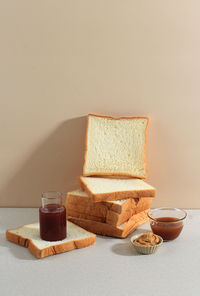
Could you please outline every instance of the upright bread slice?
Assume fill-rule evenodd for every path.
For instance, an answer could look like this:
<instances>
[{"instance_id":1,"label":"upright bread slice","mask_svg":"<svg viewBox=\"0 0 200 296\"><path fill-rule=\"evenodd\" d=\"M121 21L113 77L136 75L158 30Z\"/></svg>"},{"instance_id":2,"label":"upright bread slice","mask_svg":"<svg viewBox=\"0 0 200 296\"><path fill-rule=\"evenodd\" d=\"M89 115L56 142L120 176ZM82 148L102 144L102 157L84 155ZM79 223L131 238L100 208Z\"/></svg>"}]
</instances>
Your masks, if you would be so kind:
<instances>
[{"instance_id":1,"label":"upright bread slice","mask_svg":"<svg viewBox=\"0 0 200 296\"><path fill-rule=\"evenodd\" d=\"M88 194L92 199L92 201L96 202L114 200L119 200L128 198L149 197L154 197L156 193L155 188L140 179L114 179L106 178L90 177L86 177L80 176L80 182L81 186Z\"/></svg>"},{"instance_id":2,"label":"upright bread slice","mask_svg":"<svg viewBox=\"0 0 200 296\"><path fill-rule=\"evenodd\" d=\"M87 118L86 141L85 157L83 169L83 176L103 176L109 175L116 176L127 176L139 178L146 178L147 173L145 152L146 140L146 133L149 119L146 117L126 117L116 118L105 116L100 116L92 114L89 114Z\"/></svg>"},{"instance_id":3,"label":"upright bread slice","mask_svg":"<svg viewBox=\"0 0 200 296\"><path fill-rule=\"evenodd\" d=\"M141 212L150 208L152 198L140 198L136 199L132 198L119 201L98 202L98 203L91 202L86 195L84 191L79 190L75 190L67 193L66 206L67 212L69 216L91 220L102 222L113 225L120 225L126 221L134 214ZM113 207L113 205L117 205L120 207Z\"/></svg>"},{"instance_id":4,"label":"upright bread slice","mask_svg":"<svg viewBox=\"0 0 200 296\"><path fill-rule=\"evenodd\" d=\"M77 248L81 248L89 246L95 243L96 239L96 235L87 231L71 222L67 221L67 238L61 241L51 242L42 240L40 237L39 227L39 223L35 223L27 225L22 226L15 229L11 229L6 231L6 238L11 241L20 245L28 248L30 252L38 258L41 258L52 255L69 251Z\"/></svg>"},{"instance_id":5,"label":"upright bread slice","mask_svg":"<svg viewBox=\"0 0 200 296\"><path fill-rule=\"evenodd\" d=\"M68 219L74 223L82 227L87 230L97 234L121 238L125 238L139 226L148 221L147 212L149 211L147 210L132 216L128 221L124 223L119 226L115 226L108 224L90 220L74 217L69 216Z\"/></svg>"}]
</instances>

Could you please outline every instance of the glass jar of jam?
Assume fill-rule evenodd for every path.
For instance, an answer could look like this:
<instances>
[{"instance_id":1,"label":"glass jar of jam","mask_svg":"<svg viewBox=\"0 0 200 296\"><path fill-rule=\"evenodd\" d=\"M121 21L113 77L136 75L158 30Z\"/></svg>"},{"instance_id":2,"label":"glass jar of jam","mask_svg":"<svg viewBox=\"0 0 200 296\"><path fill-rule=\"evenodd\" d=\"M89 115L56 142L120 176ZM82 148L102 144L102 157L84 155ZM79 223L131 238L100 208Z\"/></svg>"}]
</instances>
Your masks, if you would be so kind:
<instances>
[{"instance_id":1,"label":"glass jar of jam","mask_svg":"<svg viewBox=\"0 0 200 296\"><path fill-rule=\"evenodd\" d=\"M57 241L65 239L67 235L66 226L66 209L64 205L63 204L63 200L62 193L58 192L50 191L52 192L46 192L42 193L42 205L39 209L40 232L40 234L41 239L48 241Z\"/></svg>"}]
</instances>

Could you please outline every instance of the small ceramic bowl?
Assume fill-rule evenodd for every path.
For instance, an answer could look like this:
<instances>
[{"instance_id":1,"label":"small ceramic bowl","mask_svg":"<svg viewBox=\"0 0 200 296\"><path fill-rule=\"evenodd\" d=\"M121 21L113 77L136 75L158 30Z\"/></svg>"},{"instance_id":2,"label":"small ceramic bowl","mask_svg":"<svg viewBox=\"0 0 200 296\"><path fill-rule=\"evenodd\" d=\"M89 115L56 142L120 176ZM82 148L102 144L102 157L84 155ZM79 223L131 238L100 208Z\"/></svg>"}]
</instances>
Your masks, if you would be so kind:
<instances>
[{"instance_id":1,"label":"small ceramic bowl","mask_svg":"<svg viewBox=\"0 0 200 296\"><path fill-rule=\"evenodd\" d=\"M134 242L137 238L146 233L140 233L140 234L132 236L131 238L131 242L138 253L149 255L147 254L151 254L157 251L158 248L162 245L163 241L162 237L161 237L158 235L157 235L160 241L159 242L159 243L153 246L144 246L136 244Z\"/></svg>"}]
</instances>

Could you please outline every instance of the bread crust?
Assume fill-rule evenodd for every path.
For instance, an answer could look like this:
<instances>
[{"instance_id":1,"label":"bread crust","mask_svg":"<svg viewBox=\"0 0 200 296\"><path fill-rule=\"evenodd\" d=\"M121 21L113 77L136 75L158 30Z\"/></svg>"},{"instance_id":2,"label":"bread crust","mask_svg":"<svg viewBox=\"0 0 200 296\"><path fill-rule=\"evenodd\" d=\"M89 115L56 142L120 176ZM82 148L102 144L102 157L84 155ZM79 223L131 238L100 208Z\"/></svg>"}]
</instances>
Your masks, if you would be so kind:
<instances>
[{"instance_id":1,"label":"bread crust","mask_svg":"<svg viewBox=\"0 0 200 296\"><path fill-rule=\"evenodd\" d=\"M122 206L118 204L112 203L112 201L104 202L105 201L101 202L104 204L105 203L109 205L109 210L117 213L120 214L124 211L123 210L129 209L129 208L134 201L135 204L135 199L128 198L123 205L123 209Z\"/></svg>"},{"instance_id":2,"label":"bread crust","mask_svg":"<svg viewBox=\"0 0 200 296\"><path fill-rule=\"evenodd\" d=\"M87 116L86 127L85 146L84 162L83 167L83 176L102 176L100 177L107 176L114 176L112 177L118 176L119 178L122 177L130 177L144 179L147 177L147 169L146 156L145 152L147 140L147 129L149 124L150 118L146 116L142 116L118 117L107 116L94 114L93 113L89 113ZM126 173L101 173L97 172L91 173L85 173L86 160L88 148L87 147L88 131L89 121L89 117L92 116L110 119L114 120L129 119L146 119L147 121L147 123L145 129L145 141L143 149L143 157L145 170L145 174L141 176L139 175L130 174Z\"/></svg>"},{"instance_id":3,"label":"bread crust","mask_svg":"<svg viewBox=\"0 0 200 296\"><path fill-rule=\"evenodd\" d=\"M88 211L91 210L91 206L92 207L92 211L94 216L96 216L98 212L99 214L98 216L102 217L106 217L107 211L107 206L104 204L99 204L93 203L91 197L83 196L85 197L79 197L78 195L72 194L69 192L67 195L65 206L66 204L66 209L67 209L71 206L73 209L73 205L79 205L79 208L83 208L83 210L87 209L88 207ZM74 201L74 197L76 201L75 203ZM75 208L74 209L75 211Z\"/></svg>"},{"instance_id":4,"label":"bread crust","mask_svg":"<svg viewBox=\"0 0 200 296\"><path fill-rule=\"evenodd\" d=\"M127 210L125 211L121 214L120 215L115 212L111 211L108 211L108 213L106 217L106 223L109 224L118 226L130 219L132 216L145 211L146 210L150 208L151 203L152 199L148 198L145 198L146 201L142 203L142 204L135 207L131 207Z\"/></svg>"},{"instance_id":5,"label":"bread crust","mask_svg":"<svg viewBox=\"0 0 200 296\"><path fill-rule=\"evenodd\" d=\"M68 192L68 199L66 200L66 204L67 214L72 217L83 218L83 219L92 220L109 224L117 226L125 222L133 215L148 209L150 206L153 198L144 198L134 199L130 198L125 201L120 207L120 214L112 208L113 203L107 202L98 202L100 203L89 202L87 197L80 197L76 195L72 195ZM78 201L81 200L81 203Z\"/></svg>"},{"instance_id":6,"label":"bread crust","mask_svg":"<svg viewBox=\"0 0 200 296\"><path fill-rule=\"evenodd\" d=\"M121 238L125 238L139 226L148 221L148 217L147 214L148 210L142 212L132 216L125 224L123 228L120 228L120 226L115 226L108 224L95 221L88 220L74 217L69 217L68 220L76 224L89 231L93 232L97 234L108 236Z\"/></svg>"},{"instance_id":7,"label":"bread crust","mask_svg":"<svg viewBox=\"0 0 200 296\"><path fill-rule=\"evenodd\" d=\"M151 197L149 198L155 197L156 193L156 189L154 187L151 189L132 191L126 191L105 193L94 194L84 182L82 180L80 175L79 179L80 185L83 190L85 190L92 199L93 202L109 201L116 200L120 200L130 198Z\"/></svg>"},{"instance_id":8,"label":"bread crust","mask_svg":"<svg viewBox=\"0 0 200 296\"><path fill-rule=\"evenodd\" d=\"M78 213L82 213L93 216L98 218L99 217L102 221L102 219L105 221L107 214L107 212L110 210L104 206L104 210L106 211L102 211L101 206L101 204L99 208L99 203L86 203L84 206L74 202L75 203L66 203L66 207L67 215L70 215L71 212L74 211ZM97 207L94 206L97 205ZM71 216L73 216L72 214Z\"/></svg>"},{"instance_id":9,"label":"bread crust","mask_svg":"<svg viewBox=\"0 0 200 296\"><path fill-rule=\"evenodd\" d=\"M104 201L100 203L96 203L94 205L92 198L88 196L84 196L84 198L72 193L73 192L68 192L66 198L66 208L69 204L73 203L74 204L78 203L81 206L85 207L85 204L88 203L88 205L92 203L94 207L95 205L98 207L98 211L101 207L101 212L103 213L103 217L106 217L107 209L118 213L121 214L122 210L122 206L119 204L117 204L112 201ZM137 203L138 203L139 199L137 199L137 202L136 201L136 199L131 199L127 198L124 204L123 203L123 208L128 209L133 202L133 200ZM76 198L76 202L73 201L74 197Z\"/></svg>"},{"instance_id":10,"label":"bread crust","mask_svg":"<svg viewBox=\"0 0 200 296\"><path fill-rule=\"evenodd\" d=\"M89 116L92 114L88 114L87 117L86 123L86 127L85 142L85 151L84 156L83 171L83 176L84 174L86 163L86 158L88 149L87 146L88 132L89 120Z\"/></svg>"},{"instance_id":11,"label":"bread crust","mask_svg":"<svg viewBox=\"0 0 200 296\"><path fill-rule=\"evenodd\" d=\"M95 243L96 241L96 235L92 233L90 237L83 238L79 240L74 240L59 244L60 245L55 245L51 246L41 249L38 248L31 239L16 234L11 232L13 230L19 229L23 227L23 226L14 229L10 229L6 231L6 239L10 241L25 247L28 248L31 253L38 258L38 259L57 254L69 251L77 248L81 248L89 246Z\"/></svg>"},{"instance_id":12,"label":"bread crust","mask_svg":"<svg viewBox=\"0 0 200 296\"><path fill-rule=\"evenodd\" d=\"M85 212L81 212L75 207L69 207L67 208L68 212L68 216L72 216L74 217L81 218L85 219L92 220L104 223L106 222L106 218L105 217L95 216L91 213L91 214Z\"/></svg>"}]
</instances>

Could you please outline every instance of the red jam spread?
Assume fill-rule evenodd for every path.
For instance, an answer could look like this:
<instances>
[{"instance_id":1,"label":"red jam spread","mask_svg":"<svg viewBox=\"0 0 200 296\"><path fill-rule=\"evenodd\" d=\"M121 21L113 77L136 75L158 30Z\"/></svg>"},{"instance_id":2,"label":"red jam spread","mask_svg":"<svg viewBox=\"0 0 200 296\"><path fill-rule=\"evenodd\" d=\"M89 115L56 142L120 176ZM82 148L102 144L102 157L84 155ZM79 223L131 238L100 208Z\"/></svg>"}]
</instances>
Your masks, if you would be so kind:
<instances>
[{"instance_id":1,"label":"red jam spread","mask_svg":"<svg viewBox=\"0 0 200 296\"><path fill-rule=\"evenodd\" d=\"M62 240L66 238L66 208L63 206L56 204L49 204L43 207L40 207L39 211L40 225L40 236L43 240L50 241L55 241Z\"/></svg>"}]
</instances>

